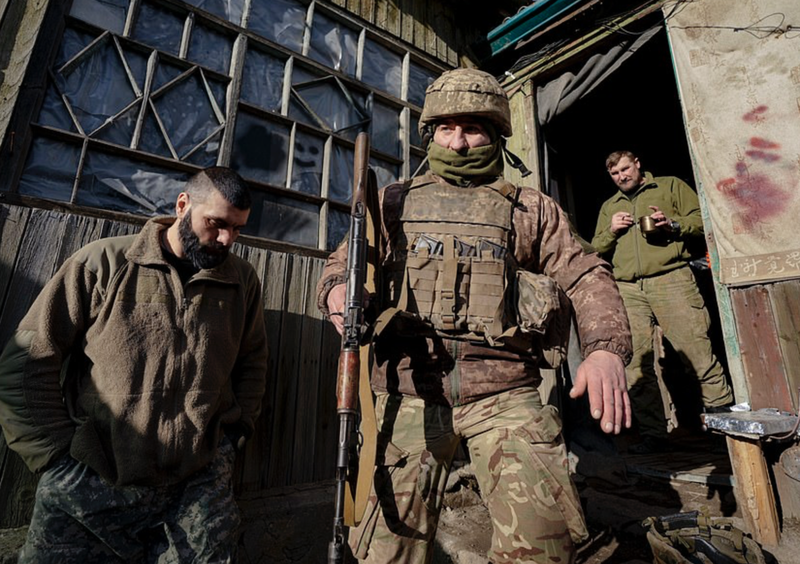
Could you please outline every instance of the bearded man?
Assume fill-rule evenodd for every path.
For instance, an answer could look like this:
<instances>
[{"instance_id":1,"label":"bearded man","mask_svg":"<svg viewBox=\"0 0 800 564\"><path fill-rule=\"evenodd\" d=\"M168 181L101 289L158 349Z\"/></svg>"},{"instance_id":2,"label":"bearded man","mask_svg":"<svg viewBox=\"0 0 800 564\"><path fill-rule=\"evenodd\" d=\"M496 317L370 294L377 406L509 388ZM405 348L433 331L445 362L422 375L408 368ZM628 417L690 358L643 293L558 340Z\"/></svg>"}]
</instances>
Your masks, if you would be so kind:
<instances>
[{"instance_id":1,"label":"bearded man","mask_svg":"<svg viewBox=\"0 0 800 564\"><path fill-rule=\"evenodd\" d=\"M251 265L228 252L248 219L251 200L247 186L233 170L214 166L193 175L176 201L176 217L158 217L148 221L138 235L109 238L90 243L68 259L43 289L0 357L0 420L8 446L18 452L30 469L40 474L32 520L19 562L229 562L235 559L239 518L231 483L235 453L253 431L265 389L267 350L260 281Z\"/></svg>"}]
</instances>

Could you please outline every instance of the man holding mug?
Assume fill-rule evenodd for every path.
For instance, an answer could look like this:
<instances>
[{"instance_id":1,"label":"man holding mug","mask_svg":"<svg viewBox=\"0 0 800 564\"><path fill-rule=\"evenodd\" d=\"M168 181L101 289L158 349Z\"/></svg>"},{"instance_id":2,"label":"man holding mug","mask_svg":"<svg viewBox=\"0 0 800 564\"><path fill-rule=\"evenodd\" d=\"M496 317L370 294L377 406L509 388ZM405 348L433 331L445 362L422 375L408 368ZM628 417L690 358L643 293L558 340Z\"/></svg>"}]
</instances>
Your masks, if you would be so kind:
<instances>
[{"instance_id":1,"label":"man holding mug","mask_svg":"<svg viewBox=\"0 0 800 564\"><path fill-rule=\"evenodd\" d=\"M615 277L628 313L633 339L634 356L625 370L633 412L643 441L629 448L632 453L647 454L668 449L666 421L655 369L654 328L658 324L677 353L687 372L697 378L705 411L717 411L732 403L733 397L722 366L714 354L709 334L710 317L689 264L692 257L687 246L703 237L704 232L697 193L683 181L674 177L655 177L641 170L639 159L630 151L616 151L606 158L606 168L619 191L604 203L600 210L592 246L612 263Z\"/></svg>"}]
</instances>

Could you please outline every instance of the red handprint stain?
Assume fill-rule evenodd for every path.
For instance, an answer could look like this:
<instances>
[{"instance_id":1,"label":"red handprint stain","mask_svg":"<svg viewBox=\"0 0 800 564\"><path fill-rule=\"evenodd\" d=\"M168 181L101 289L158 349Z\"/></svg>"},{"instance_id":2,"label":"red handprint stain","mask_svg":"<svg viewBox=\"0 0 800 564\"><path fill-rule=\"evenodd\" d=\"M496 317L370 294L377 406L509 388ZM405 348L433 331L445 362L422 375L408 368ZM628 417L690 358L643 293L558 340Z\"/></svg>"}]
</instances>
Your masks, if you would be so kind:
<instances>
[{"instance_id":1,"label":"red handprint stain","mask_svg":"<svg viewBox=\"0 0 800 564\"><path fill-rule=\"evenodd\" d=\"M779 152L780 144L771 140L756 136L749 138L749 148L744 151L744 155L753 161L750 165L742 158L735 163L735 176L719 180L716 185L717 190L733 202L736 209L734 221L734 233L757 231L759 224L781 213L791 199L791 195L782 189L758 163L770 165L776 163L782 159ZM761 105L741 117L746 122L753 122L765 120L768 107Z\"/></svg>"},{"instance_id":2,"label":"red handprint stain","mask_svg":"<svg viewBox=\"0 0 800 564\"><path fill-rule=\"evenodd\" d=\"M764 105L760 105L744 115L742 119L747 122L757 122L762 121L765 119L763 115L768 109L768 106Z\"/></svg>"}]
</instances>

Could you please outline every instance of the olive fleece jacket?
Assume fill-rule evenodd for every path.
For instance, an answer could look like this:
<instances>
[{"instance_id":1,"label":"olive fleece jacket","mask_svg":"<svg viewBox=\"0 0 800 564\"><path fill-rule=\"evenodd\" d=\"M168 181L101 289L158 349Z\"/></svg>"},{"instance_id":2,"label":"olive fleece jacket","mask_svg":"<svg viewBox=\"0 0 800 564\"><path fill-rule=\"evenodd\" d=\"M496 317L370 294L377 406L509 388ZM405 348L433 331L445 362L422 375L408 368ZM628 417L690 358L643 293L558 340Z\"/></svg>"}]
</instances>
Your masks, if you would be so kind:
<instances>
[{"instance_id":1,"label":"olive fleece jacket","mask_svg":"<svg viewBox=\"0 0 800 564\"><path fill-rule=\"evenodd\" d=\"M165 261L159 235L175 218L154 218L137 235L109 238L90 243L69 258L44 288L0 357L0 419L8 446L20 454L31 470L40 471L68 452L114 485L165 485L178 483L210 462L226 429L251 434L260 411L266 382L267 350L260 281L250 264L232 254L217 268L198 271L183 287L177 271Z\"/></svg>"},{"instance_id":2,"label":"olive fleece jacket","mask_svg":"<svg viewBox=\"0 0 800 564\"><path fill-rule=\"evenodd\" d=\"M626 313L608 264L593 252L587 254L573 236L566 215L552 199L531 188L522 188L513 219L513 253L519 267L530 272L546 274L555 280L570 299L575 313L583 357L596 350L603 350L618 354L627 365L632 355L631 335ZM417 396L436 403L462 405L484 397L522 386L539 386L541 376L535 359L506 350L452 339L420 337L402 338L392 336L377 342L375 370L372 375L372 389ZM380 191L381 222L384 244L381 254L384 260L402 245L401 216L405 190L403 183L395 183ZM318 308L327 315L327 295L334 285L344 283L346 276L347 246L345 242L329 257L318 285ZM447 182L440 177L429 174L437 182ZM463 188L466 198L471 188Z\"/></svg>"},{"instance_id":3,"label":"olive fleece jacket","mask_svg":"<svg viewBox=\"0 0 800 564\"><path fill-rule=\"evenodd\" d=\"M692 255L686 243L701 242L704 231L697 194L689 185L675 177L654 177L646 171L644 184L630 195L620 191L604 203L599 213L595 233L591 243L598 252L612 262L614 275L617 280L626 281L663 274L686 266ZM678 222L680 226L679 234L657 233L645 238L636 225L624 231L613 234L610 229L612 215L623 210L636 218L653 213L649 206L657 206L668 218Z\"/></svg>"}]
</instances>

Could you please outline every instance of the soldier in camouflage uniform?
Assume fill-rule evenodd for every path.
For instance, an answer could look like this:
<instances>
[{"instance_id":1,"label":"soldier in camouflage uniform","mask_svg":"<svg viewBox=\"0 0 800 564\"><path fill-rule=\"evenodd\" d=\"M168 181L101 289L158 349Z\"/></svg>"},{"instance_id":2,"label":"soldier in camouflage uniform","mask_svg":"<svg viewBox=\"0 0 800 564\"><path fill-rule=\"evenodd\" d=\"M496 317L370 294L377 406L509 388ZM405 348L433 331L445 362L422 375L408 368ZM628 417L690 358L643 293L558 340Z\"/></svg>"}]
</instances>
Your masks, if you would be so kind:
<instances>
[{"instance_id":1,"label":"soldier in camouflage uniform","mask_svg":"<svg viewBox=\"0 0 800 564\"><path fill-rule=\"evenodd\" d=\"M90 243L71 256L43 289L0 357L0 419L7 444L40 476L30 528L19 562L43 564L229 562L235 559L239 515L231 486L235 451L252 432L265 389L267 353L260 280L250 264L228 252L248 218L251 200L247 186L233 170L214 166L192 177L176 201L177 217L152 218L138 235L108 238Z\"/></svg>"},{"instance_id":2,"label":"soldier in camouflage uniform","mask_svg":"<svg viewBox=\"0 0 800 564\"><path fill-rule=\"evenodd\" d=\"M631 421L623 367L631 355L630 333L624 309L608 265L594 254L586 254L571 234L566 216L554 201L533 189L516 187L502 179L504 139L512 133L507 95L492 76L473 69L458 69L444 74L428 88L419 128L426 139L431 172L412 181L394 183L381 191L381 294L371 300L380 303L372 380L378 419L378 453L371 498L362 523L350 532L349 543L356 557L374 563L430 561L447 475L457 446L464 439L494 528L490 562L570 562L587 533L576 489L570 479L558 412L543 403L537 390L549 327L557 323L553 313L569 316L569 303L574 307L584 357L571 392L574 398L588 391L591 411L606 432L617 433ZM318 305L341 332L345 290L346 247L344 243L330 256L318 286Z\"/></svg>"}]
</instances>

